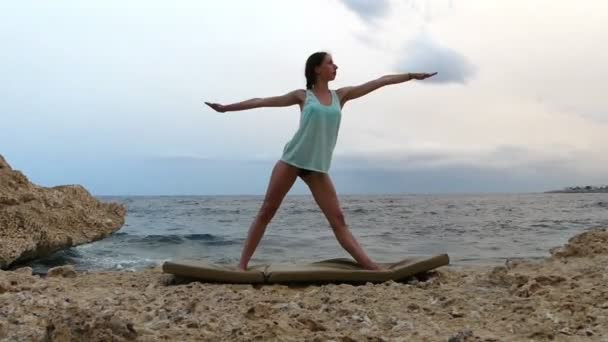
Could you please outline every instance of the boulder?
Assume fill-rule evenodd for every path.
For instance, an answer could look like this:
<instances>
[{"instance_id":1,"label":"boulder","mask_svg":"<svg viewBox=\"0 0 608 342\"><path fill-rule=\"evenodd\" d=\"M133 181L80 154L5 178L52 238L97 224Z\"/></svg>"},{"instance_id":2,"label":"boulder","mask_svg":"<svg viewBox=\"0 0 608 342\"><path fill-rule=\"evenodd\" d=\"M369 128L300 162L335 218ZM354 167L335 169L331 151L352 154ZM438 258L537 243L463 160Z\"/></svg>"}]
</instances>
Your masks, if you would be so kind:
<instances>
[{"instance_id":1,"label":"boulder","mask_svg":"<svg viewBox=\"0 0 608 342\"><path fill-rule=\"evenodd\" d=\"M47 188L31 183L24 174L12 168L0 154L0 269L4 269L14 264L48 255L59 250L101 239L120 229L124 223L126 209L123 205L115 203L105 203L95 198L81 185L64 185Z\"/></svg>"}]
</instances>

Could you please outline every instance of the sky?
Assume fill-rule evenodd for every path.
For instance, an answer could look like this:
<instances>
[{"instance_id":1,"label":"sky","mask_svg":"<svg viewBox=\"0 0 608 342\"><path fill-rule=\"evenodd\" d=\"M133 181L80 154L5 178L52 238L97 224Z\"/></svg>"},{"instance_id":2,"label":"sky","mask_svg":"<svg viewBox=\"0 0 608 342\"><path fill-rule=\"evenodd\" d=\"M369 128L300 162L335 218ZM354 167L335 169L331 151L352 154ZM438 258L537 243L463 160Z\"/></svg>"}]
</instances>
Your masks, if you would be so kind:
<instances>
[{"instance_id":1,"label":"sky","mask_svg":"<svg viewBox=\"0 0 608 342\"><path fill-rule=\"evenodd\" d=\"M226 104L252 98L273 96L304 87L304 62L313 51L329 51L340 69L331 88L360 84L384 75L405 72L439 72L435 78L388 86L346 104L330 174L339 193L513 193L546 191L573 185L602 185L608 183L608 103L605 98L608 63L607 1L515 0L488 1L480 0L320 0L298 1L271 0L181 1L63 1L43 2L26 0L0 3L0 123L0 155L39 185L81 184L95 195L213 195L264 194L272 168L299 124L299 107L265 108L220 114L206 107L203 100ZM309 193L299 179L291 193Z\"/></svg>"}]
</instances>

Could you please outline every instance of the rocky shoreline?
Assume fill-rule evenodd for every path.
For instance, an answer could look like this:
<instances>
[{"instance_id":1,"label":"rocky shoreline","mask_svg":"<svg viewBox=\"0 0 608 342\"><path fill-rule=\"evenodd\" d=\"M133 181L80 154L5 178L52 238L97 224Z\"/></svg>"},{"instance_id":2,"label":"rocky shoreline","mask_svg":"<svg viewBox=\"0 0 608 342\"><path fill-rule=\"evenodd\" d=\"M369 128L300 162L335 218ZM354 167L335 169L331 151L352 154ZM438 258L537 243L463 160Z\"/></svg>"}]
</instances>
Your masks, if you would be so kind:
<instances>
[{"instance_id":1,"label":"rocky shoreline","mask_svg":"<svg viewBox=\"0 0 608 342\"><path fill-rule=\"evenodd\" d=\"M550 256L539 262L507 262L504 266L455 268L444 267L421 278L398 282L355 286L344 284L297 286L273 285L260 286L177 282L173 277L153 268L138 272L76 272L69 266L52 269L46 277L31 274L31 268L0 272L0 340L13 341L233 341L523 341L600 341L608 336L608 271L608 230L595 229L573 237L566 246L552 250Z\"/></svg>"}]
</instances>

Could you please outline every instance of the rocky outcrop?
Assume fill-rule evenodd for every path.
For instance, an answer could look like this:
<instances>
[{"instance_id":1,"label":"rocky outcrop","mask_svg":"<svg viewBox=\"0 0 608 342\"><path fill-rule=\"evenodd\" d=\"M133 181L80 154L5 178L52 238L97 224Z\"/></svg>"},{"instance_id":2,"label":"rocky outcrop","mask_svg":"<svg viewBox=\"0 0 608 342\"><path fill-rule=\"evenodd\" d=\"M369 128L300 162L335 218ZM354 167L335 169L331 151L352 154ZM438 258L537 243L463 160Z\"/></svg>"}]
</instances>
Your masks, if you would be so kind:
<instances>
[{"instance_id":1,"label":"rocky outcrop","mask_svg":"<svg viewBox=\"0 0 608 342\"><path fill-rule=\"evenodd\" d=\"M553 249L549 252L555 257L590 257L596 255L608 255L608 230L604 228L597 228L582 233L571 238L565 246Z\"/></svg>"},{"instance_id":2,"label":"rocky outcrop","mask_svg":"<svg viewBox=\"0 0 608 342\"><path fill-rule=\"evenodd\" d=\"M125 208L121 205L114 203L103 203L96 199L84 188L78 185L66 185L49 188L34 185L20 172L11 168L0 154L0 268L4 269L15 263L47 255L61 249L97 240L105 237L117 230L124 224Z\"/></svg>"}]
</instances>

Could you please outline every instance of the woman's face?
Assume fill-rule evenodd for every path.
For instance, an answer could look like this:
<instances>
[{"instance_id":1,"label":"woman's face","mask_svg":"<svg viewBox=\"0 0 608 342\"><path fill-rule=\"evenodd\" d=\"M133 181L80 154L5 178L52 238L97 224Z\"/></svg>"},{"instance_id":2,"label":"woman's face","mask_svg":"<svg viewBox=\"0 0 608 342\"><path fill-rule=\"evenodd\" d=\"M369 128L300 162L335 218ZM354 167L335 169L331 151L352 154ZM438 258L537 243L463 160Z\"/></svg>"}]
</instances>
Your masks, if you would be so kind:
<instances>
[{"instance_id":1,"label":"woman's face","mask_svg":"<svg viewBox=\"0 0 608 342\"><path fill-rule=\"evenodd\" d=\"M315 72L317 73L319 79L330 81L335 79L337 73L338 65L334 64L331 54L326 54L323 61L321 65L315 68Z\"/></svg>"}]
</instances>

